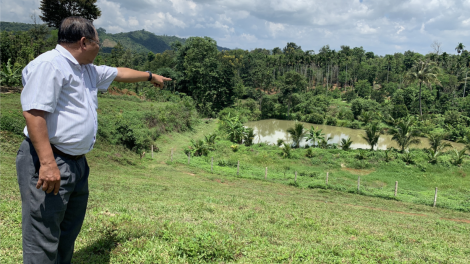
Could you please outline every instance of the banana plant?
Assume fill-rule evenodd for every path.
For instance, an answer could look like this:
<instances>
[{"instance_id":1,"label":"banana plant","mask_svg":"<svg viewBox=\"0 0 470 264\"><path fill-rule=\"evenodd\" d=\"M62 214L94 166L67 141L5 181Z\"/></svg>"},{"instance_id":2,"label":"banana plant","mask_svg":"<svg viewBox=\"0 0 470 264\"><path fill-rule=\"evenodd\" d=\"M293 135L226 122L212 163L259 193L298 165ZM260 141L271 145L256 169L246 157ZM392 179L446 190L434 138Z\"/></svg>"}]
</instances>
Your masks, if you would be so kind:
<instances>
[{"instance_id":1,"label":"banana plant","mask_svg":"<svg viewBox=\"0 0 470 264\"><path fill-rule=\"evenodd\" d=\"M12 59L8 59L7 63L3 65L1 70L0 73L1 79L0 77L0 82L3 86L4 85L11 87L20 85L21 79L21 71L20 73L21 68L19 67L12 66L10 62L11 60Z\"/></svg>"}]
</instances>

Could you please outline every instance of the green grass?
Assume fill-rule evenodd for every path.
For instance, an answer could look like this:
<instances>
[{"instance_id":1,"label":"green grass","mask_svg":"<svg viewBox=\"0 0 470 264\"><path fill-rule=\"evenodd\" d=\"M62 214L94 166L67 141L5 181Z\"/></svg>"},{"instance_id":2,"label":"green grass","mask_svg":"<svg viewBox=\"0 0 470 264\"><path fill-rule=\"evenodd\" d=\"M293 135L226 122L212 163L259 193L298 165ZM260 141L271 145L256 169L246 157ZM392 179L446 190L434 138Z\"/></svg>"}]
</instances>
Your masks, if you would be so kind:
<instances>
[{"instance_id":1,"label":"green grass","mask_svg":"<svg viewBox=\"0 0 470 264\"><path fill-rule=\"evenodd\" d=\"M213 173L217 175L237 176L237 162L240 161L240 170L239 177L251 179L264 180L266 167L268 167L268 181L297 186L303 188L312 188L329 189L372 196L433 206L435 189L438 186L438 197L436 206L463 211L470 212L470 182L467 176L470 172L470 164L467 159L461 167L451 165L451 153L440 157L440 163L433 165L427 162L424 150L412 150L415 164L406 164L401 158L402 154L396 151L391 153L392 160L386 163L383 151L366 152L367 157L363 160L357 160L358 150L343 151L339 149L332 150L315 148L311 159L306 157L307 149L296 149L292 151L293 159L285 159L280 156L281 149L276 146L271 146L264 144L258 144L251 147L239 146L239 150L234 153L230 147L233 143L221 139L216 146L216 150L212 152L206 157L193 157L189 165L211 173L211 158L214 158L214 164ZM182 157L175 161L180 164L187 164L187 157ZM398 181L398 190L396 198L394 194L396 181ZM357 183L359 175L361 184L359 192L357 188ZM325 184L327 171L329 175L328 185ZM295 183L295 171L299 175Z\"/></svg>"},{"instance_id":2,"label":"green grass","mask_svg":"<svg viewBox=\"0 0 470 264\"><path fill-rule=\"evenodd\" d=\"M242 161L241 177L236 177L236 167L215 166L215 172L210 174L210 158L192 158L189 167L183 149L189 145L189 140L201 138L215 129L216 121L208 121L197 125L193 131L163 134L156 141L160 150L152 159L148 153L142 160L135 152L99 140L95 149L86 156L91 166L89 203L84 225L76 243L73 263L218 263L222 262L259 263L299 263L470 263L470 213L416 203L391 200L330 189L301 188L288 185L293 179L293 173L284 177L283 172L274 170L290 164L290 170L303 168L307 171L319 172L317 177L299 176L299 187L305 187L304 179L323 183L323 172L330 167L330 185L354 186L358 176L340 168L340 160L335 160L335 151L318 150L316 159L322 161L314 164L312 159L304 159L299 152L294 160L278 159L275 153L280 150L267 146L255 146L252 151L244 147L234 154L227 142L219 141L219 151L211 153L217 162L220 158L228 162ZM22 139L10 132L1 131L1 148L0 211L0 263L21 263L21 203L16 179L15 164L16 151ZM405 188L407 179L415 186L422 186L422 192L435 185L434 171L426 173L432 180L411 181L410 178L421 175L414 166L405 167L408 173L392 171L397 165L370 166L374 172L362 176L364 183L372 185L375 179L386 182L388 190L396 179L384 180L384 172L379 175L374 173L390 170L392 176L401 175L399 186ZM459 184L462 189L468 189L465 180L453 182L448 179L440 180L453 188ZM253 168L258 164L268 167L269 179L265 182L263 166L257 171ZM170 162L170 152L174 148L174 162ZM245 175L251 170L254 175Z\"/></svg>"}]
</instances>

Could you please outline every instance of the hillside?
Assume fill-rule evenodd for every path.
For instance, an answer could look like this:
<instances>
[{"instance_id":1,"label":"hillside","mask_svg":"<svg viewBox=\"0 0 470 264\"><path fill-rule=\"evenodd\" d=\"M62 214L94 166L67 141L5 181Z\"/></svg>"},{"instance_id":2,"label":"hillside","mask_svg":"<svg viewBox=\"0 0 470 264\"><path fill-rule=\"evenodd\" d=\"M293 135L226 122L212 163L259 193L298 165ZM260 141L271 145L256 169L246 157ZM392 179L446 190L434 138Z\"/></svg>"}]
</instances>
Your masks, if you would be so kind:
<instances>
[{"instance_id":1,"label":"hillside","mask_svg":"<svg viewBox=\"0 0 470 264\"><path fill-rule=\"evenodd\" d=\"M468 247L470 232L470 213L426 205L373 197L329 189L313 189L290 186L271 177L275 170L270 168L268 179L263 179L263 172L245 178L247 160L242 160L241 176L236 178L235 167L222 164L222 160L230 155L226 162L240 158L248 152L241 149L235 154L222 139L224 153L215 153L213 173L209 168L210 157L191 157L191 165L187 165L187 158L183 151L192 139L202 139L217 129L217 121L201 121L190 130L182 132L165 132L154 142L158 149L153 158L149 152L144 158L120 145L114 145L100 136L94 150L86 156L92 170L89 179L90 195L85 221L76 243L73 263L313 263L470 263L470 251ZM4 238L0 243L0 263L21 263L21 198L18 190L15 167L16 150L23 137L2 129L0 136L2 183L0 187L0 232ZM124 97L99 97L99 120L116 119L127 120L138 112L161 111L174 103L147 102ZM20 115L19 94L3 94L1 115ZM253 160L270 159L268 146L253 146ZM175 120L163 118L157 123L169 128ZM412 177L409 171L405 176ZM300 165L293 162L292 167Z\"/></svg>"},{"instance_id":2,"label":"hillside","mask_svg":"<svg viewBox=\"0 0 470 264\"><path fill-rule=\"evenodd\" d=\"M169 49L172 42L179 41L184 44L186 40L185 38L180 38L175 36L159 35L143 30L115 34L107 33L105 28L98 28L97 30L100 38L103 42L103 52L110 53L113 47L119 42L126 48L128 48L135 52L142 53L140 52L146 53L150 52L157 53L161 53ZM3 31L26 31L33 27L33 24L0 21L0 29ZM226 50L230 50L227 48L218 46L218 51Z\"/></svg>"}]
</instances>

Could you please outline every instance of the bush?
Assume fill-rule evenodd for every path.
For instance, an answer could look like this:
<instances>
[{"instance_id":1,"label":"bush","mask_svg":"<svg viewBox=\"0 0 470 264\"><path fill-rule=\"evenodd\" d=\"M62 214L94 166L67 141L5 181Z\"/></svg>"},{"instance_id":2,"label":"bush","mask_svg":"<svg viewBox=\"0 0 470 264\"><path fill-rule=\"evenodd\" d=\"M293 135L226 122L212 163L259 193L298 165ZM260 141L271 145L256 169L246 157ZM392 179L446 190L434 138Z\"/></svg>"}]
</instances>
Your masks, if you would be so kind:
<instances>
[{"instance_id":1,"label":"bush","mask_svg":"<svg viewBox=\"0 0 470 264\"><path fill-rule=\"evenodd\" d=\"M391 112L391 116L395 119L402 118L408 116L408 110L406 106L407 105L402 104L400 105L394 105L392 110Z\"/></svg>"},{"instance_id":2,"label":"bush","mask_svg":"<svg viewBox=\"0 0 470 264\"><path fill-rule=\"evenodd\" d=\"M326 124L332 126L336 126L337 124L337 119L333 117L329 116L328 115L326 122Z\"/></svg>"},{"instance_id":3,"label":"bush","mask_svg":"<svg viewBox=\"0 0 470 264\"><path fill-rule=\"evenodd\" d=\"M379 108L380 108L380 104L373 100L368 100L360 98L357 98L351 102L351 111L353 112L354 118L358 119L356 118L363 112L378 112Z\"/></svg>"},{"instance_id":4,"label":"bush","mask_svg":"<svg viewBox=\"0 0 470 264\"><path fill-rule=\"evenodd\" d=\"M323 124L324 120L324 119L323 115L318 114L314 113L306 116L305 117L304 121L309 123L318 124Z\"/></svg>"},{"instance_id":5,"label":"bush","mask_svg":"<svg viewBox=\"0 0 470 264\"><path fill-rule=\"evenodd\" d=\"M349 126L349 128L356 129L360 129L361 127L361 122L357 120L356 120L352 122L351 122Z\"/></svg>"}]
</instances>

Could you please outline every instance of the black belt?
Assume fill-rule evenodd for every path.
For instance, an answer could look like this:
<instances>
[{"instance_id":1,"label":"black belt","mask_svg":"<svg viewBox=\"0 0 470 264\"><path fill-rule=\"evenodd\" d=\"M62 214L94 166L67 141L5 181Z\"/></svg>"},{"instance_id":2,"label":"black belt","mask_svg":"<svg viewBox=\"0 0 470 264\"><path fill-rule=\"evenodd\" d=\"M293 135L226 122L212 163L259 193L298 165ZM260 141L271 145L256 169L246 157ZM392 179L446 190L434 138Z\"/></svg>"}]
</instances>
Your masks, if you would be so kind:
<instances>
[{"instance_id":1,"label":"black belt","mask_svg":"<svg viewBox=\"0 0 470 264\"><path fill-rule=\"evenodd\" d=\"M78 155L74 156L74 155L67 154L63 152L58 149L52 144L51 143L51 147L53 152L54 153L58 155L69 159L76 160L83 158L85 155L86 154ZM25 140L31 143L32 143L30 139L26 137L26 139Z\"/></svg>"}]
</instances>

